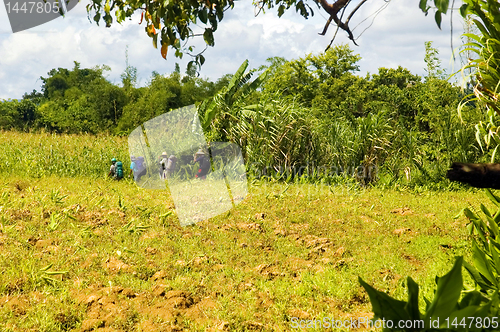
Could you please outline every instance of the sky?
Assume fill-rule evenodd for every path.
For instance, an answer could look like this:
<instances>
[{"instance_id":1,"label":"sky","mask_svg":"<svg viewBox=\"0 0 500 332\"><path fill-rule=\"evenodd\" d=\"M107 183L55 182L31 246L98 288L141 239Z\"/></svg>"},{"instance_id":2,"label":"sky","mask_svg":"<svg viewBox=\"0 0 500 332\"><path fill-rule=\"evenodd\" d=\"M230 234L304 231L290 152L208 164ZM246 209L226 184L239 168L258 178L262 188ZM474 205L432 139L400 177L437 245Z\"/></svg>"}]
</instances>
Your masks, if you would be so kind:
<instances>
[{"instance_id":1,"label":"sky","mask_svg":"<svg viewBox=\"0 0 500 332\"><path fill-rule=\"evenodd\" d=\"M75 8L62 17L25 31L12 33L5 7L0 5L0 99L19 99L26 91L41 90L41 77L47 77L47 73L54 68L73 68L73 62L78 61L83 69L107 64L111 69L104 74L111 83L121 84L120 76L126 68L125 52L128 46L129 64L137 68L139 86L147 85L153 71L163 74L169 74L174 70L176 61L184 69L190 59L186 56L181 60L174 56L174 52L170 50L166 60L162 58L159 49L155 49L150 38L146 35L143 24L139 26L140 14L135 15L121 25L116 23L110 28L96 25L87 18L86 7L89 0L82 0ZM456 50L460 45L463 23L457 11L453 15L453 34L450 30L450 14L444 16L441 30L436 26L432 9L427 17L418 9L418 0L373 0L366 3L356 14L350 24L359 46L352 44L342 30L338 32L333 45L347 43L361 58L359 76L377 72L379 67L394 68L401 66L407 68L413 73L424 76L425 41L432 41L434 47L438 49L442 67L450 73L460 69L460 59L458 55L453 63L451 39ZM315 15L307 20L291 9L279 19L273 9L255 17L255 11L251 1L235 1L235 8L227 12L215 35L215 47L208 48L204 54L206 61L199 76L214 80L228 73L234 73L244 60L248 58L251 69L266 63L268 57L280 56L289 60L324 51L335 33L335 26L331 26L325 36L320 36L328 16L318 8L313 7ZM194 42L198 50L202 50L202 39ZM460 1L455 1L455 7L460 7Z\"/></svg>"}]
</instances>

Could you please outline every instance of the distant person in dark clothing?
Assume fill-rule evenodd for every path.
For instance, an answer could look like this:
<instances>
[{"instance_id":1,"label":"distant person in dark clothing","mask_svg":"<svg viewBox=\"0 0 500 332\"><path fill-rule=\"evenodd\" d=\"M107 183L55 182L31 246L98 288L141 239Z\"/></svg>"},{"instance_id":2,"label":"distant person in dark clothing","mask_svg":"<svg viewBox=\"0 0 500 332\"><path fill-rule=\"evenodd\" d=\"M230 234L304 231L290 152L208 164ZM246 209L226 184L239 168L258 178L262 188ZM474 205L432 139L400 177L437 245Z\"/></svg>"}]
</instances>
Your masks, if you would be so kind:
<instances>
[{"instance_id":1,"label":"distant person in dark clothing","mask_svg":"<svg viewBox=\"0 0 500 332\"><path fill-rule=\"evenodd\" d=\"M168 162L168 156L166 152L165 153L164 151L160 157L159 166L160 178L162 179L166 179L166 169Z\"/></svg>"},{"instance_id":2,"label":"distant person in dark clothing","mask_svg":"<svg viewBox=\"0 0 500 332\"><path fill-rule=\"evenodd\" d=\"M195 153L194 158L194 163L198 163L198 167L197 174L194 176L199 179L206 179L206 175L207 175L211 168L210 160L207 155L206 155L202 149L200 149Z\"/></svg>"},{"instance_id":3,"label":"distant person in dark clothing","mask_svg":"<svg viewBox=\"0 0 500 332\"><path fill-rule=\"evenodd\" d=\"M171 155L168 159L167 161L166 168L166 174L167 178L169 178L173 176L175 170L177 158L176 159L175 155Z\"/></svg>"},{"instance_id":4,"label":"distant person in dark clothing","mask_svg":"<svg viewBox=\"0 0 500 332\"><path fill-rule=\"evenodd\" d=\"M119 180L123 178L124 175L122 162L117 160L116 158L112 158L111 162L112 162L109 173L108 172L108 177L111 177L115 179L115 180Z\"/></svg>"}]
</instances>

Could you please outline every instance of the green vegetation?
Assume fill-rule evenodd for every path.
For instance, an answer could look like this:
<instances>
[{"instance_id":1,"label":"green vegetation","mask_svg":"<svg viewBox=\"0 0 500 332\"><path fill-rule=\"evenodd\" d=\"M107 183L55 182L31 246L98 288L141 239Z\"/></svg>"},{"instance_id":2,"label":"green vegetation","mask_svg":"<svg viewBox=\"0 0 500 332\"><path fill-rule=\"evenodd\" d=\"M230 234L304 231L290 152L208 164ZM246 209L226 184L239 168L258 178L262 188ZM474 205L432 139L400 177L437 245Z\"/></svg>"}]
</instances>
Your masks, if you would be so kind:
<instances>
[{"instance_id":1,"label":"green vegetation","mask_svg":"<svg viewBox=\"0 0 500 332\"><path fill-rule=\"evenodd\" d=\"M0 330L5 331L26 331L32 329L43 331L90 331L93 326L125 331L168 331L175 328L187 331L203 331L207 328L224 327L232 331L256 330L291 331L291 319L342 318L371 316L368 297L357 281L358 276L393 296L404 297L402 276L409 275L421 285L420 292L428 298L433 298L434 275L441 275L449 269L456 254L471 258L465 218L453 219L466 201L476 207L483 195L469 192L428 192L419 194L387 189L360 189L355 186L328 186L320 184L286 185L279 182L255 181L251 184L249 197L231 211L205 222L184 228L179 227L167 191L138 189L130 179L120 182L103 179L46 176L38 179L4 175L0 189L0 304ZM30 142L32 134L21 134Z\"/></svg>"},{"instance_id":2,"label":"green vegetation","mask_svg":"<svg viewBox=\"0 0 500 332\"><path fill-rule=\"evenodd\" d=\"M258 69L248 69L248 61L234 74L222 76L216 83L198 78L191 71L182 76L179 71L165 76L154 72L148 87L135 88L135 69L129 65L122 76L122 86L113 85L102 76L105 68L81 69L78 64L71 70L61 68L51 71L43 81L42 91L24 95L22 101L0 101L0 127L6 130L75 134L82 133L113 135L125 135L147 120L176 108L197 103L205 132L209 141L231 141L241 146L250 174L258 178L263 175L291 179L304 173L310 178L321 178L328 183L337 182L338 176L354 176L363 184L418 186L436 189L451 187L443 175L452 161L467 162L488 160L494 153L493 146L481 146L476 142L474 125L487 119L480 107L472 102L461 104L461 116L455 111L465 95L460 89L445 81L436 50L429 41L426 46L427 77L422 78L401 67L394 69L380 68L378 73L364 77L356 76L358 57L347 45L336 46L324 53L288 61L282 58L270 58L268 65ZM42 169L49 174L68 175L90 173L84 169L73 171ZM97 169L117 150L110 151L101 151ZM13 154L25 154L26 150L13 151L10 145L5 150ZM50 158L43 150L38 160Z\"/></svg>"},{"instance_id":3,"label":"green vegetation","mask_svg":"<svg viewBox=\"0 0 500 332\"><path fill-rule=\"evenodd\" d=\"M423 79L400 67L394 69L380 68L377 74L356 76L358 56L344 44L322 53L292 60L273 58L262 68L249 70L246 61L234 75L225 75L215 83L197 78L193 65L183 76L179 70L167 76L154 73L147 87L135 88L136 70L127 63L121 87L111 84L102 76L107 67L81 69L76 61L73 69L54 68L43 81L42 91L0 103L0 123L2 152L0 199L0 329L7 331L89 331L101 328L121 331L290 330L297 320L332 318L372 317L389 320L418 319L430 322L439 318L442 326L423 329L480 331L484 328L462 326L465 317L498 317L499 236L500 198L487 191L493 208L480 204L478 195L471 191L433 191L460 187L444 180L444 173L452 161L471 162L495 160L500 142L497 132L498 35L498 2L467 0L461 15L474 14L481 36L467 35L472 41L466 50L478 53L469 67L477 68L473 100L447 81L431 42L425 43L427 74ZM202 126L209 141L230 141L242 146L251 184L249 197L231 211L188 228L179 227L168 191L140 189L128 177L120 182L104 178L112 156L128 163L125 135L151 117L197 102ZM436 23L446 10L447 1L437 1ZM147 23L160 21L146 12ZM465 218L458 212L468 200ZM213 44L213 35L205 33L207 44ZM485 220L471 207L480 206ZM428 10L426 1L420 1L421 9Z\"/></svg>"},{"instance_id":4,"label":"green vegetation","mask_svg":"<svg viewBox=\"0 0 500 332\"><path fill-rule=\"evenodd\" d=\"M399 301L382 292L376 290L360 278L360 282L369 294L376 319L398 321L410 319L422 319L425 326L418 329L425 331L445 330L470 331L487 331L498 330L499 298L498 288L500 269L500 246L499 242L500 208L500 198L487 189L486 194L497 209L496 213L492 213L484 204L480 205L486 221L477 213L466 207L463 212L470 222L472 246L472 263L462 262L462 257L458 257L452 270L443 277L436 277L436 288L434 300L430 301L425 297L426 306L424 315L419 309L419 286L409 277L407 282L408 290L408 301ZM466 37L470 40L466 45L465 52L474 52L478 58L469 59L469 63L464 69L474 69L474 90L475 100L485 108L489 119L486 123L479 122L476 134L479 145L496 145L491 158L494 162L499 143L496 117L499 112L497 105L498 99L499 58L498 47L500 43L500 30L498 23L500 4L496 1L489 0L483 1L467 0L461 8L461 14L472 19L480 34L467 33ZM471 289L463 288L462 273L462 264L474 281L475 287ZM385 327L382 331L393 331L391 327ZM438 321L437 326L430 321ZM405 331L414 330L407 327Z\"/></svg>"}]
</instances>

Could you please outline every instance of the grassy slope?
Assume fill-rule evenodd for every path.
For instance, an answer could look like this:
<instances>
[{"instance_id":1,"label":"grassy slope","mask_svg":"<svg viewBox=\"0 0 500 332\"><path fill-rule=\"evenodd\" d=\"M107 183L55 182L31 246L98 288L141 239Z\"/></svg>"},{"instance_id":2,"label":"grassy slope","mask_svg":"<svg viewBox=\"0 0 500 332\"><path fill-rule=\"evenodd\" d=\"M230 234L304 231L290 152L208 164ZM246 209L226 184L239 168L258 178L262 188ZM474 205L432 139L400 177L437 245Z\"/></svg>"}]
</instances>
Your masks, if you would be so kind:
<instances>
[{"instance_id":1,"label":"grassy slope","mask_svg":"<svg viewBox=\"0 0 500 332\"><path fill-rule=\"evenodd\" d=\"M469 255L465 218L452 219L468 203L475 207L485 200L482 193L458 192L415 194L390 190L350 190L345 187L322 187L311 185L291 185L286 192L283 184L254 183L246 200L230 212L194 226L180 227L173 211L173 204L165 191L139 189L133 183L84 178L44 177L32 180L10 177L0 181L0 331L28 331L90 330L94 327L108 327L107 331L141 331L200 330L222 328L233 330L257 329L281 331L290 329L290 317L306 318L364 316L369 314L371 308L367 296L356 280L358 276L397 297L404 298L403 277L410 275L422 286L422 294L432 299L434 277L448 271L455 255Z\"/></svg>"}]
</instances>

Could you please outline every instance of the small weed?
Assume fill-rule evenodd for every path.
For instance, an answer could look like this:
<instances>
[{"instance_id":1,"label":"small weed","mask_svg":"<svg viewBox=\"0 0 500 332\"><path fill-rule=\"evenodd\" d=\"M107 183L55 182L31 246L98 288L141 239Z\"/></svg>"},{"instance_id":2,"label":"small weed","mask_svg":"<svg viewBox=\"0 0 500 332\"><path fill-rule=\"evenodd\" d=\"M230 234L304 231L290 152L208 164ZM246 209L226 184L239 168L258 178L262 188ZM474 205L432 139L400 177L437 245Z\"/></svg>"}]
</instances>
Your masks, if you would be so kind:
<instances>
[{"instance_id":1,"label":"small weed","mask_svg":"<svg viewBox=\"0 0 500 332\"><path fill-rule=\"evenodd\" d=\"M69 196L67 195L61 195L60 193L60 189L56 189L58 190L51 190L49 197L55 204L61 204L65 201L63 200Z\"/></svg>"},{"instance_id":2,"label":"small weed","mask_svg":"<svg viewBox=\"0 0 500 332\"><path fill-rule=\"evenodd\" d=\"M140 234L152 227L149 225L144 225L140 224L136 225L134 222L135 220L131 219L127 224L122 227L123 231L129 234Z\"/></svg>"}]
</instances>

